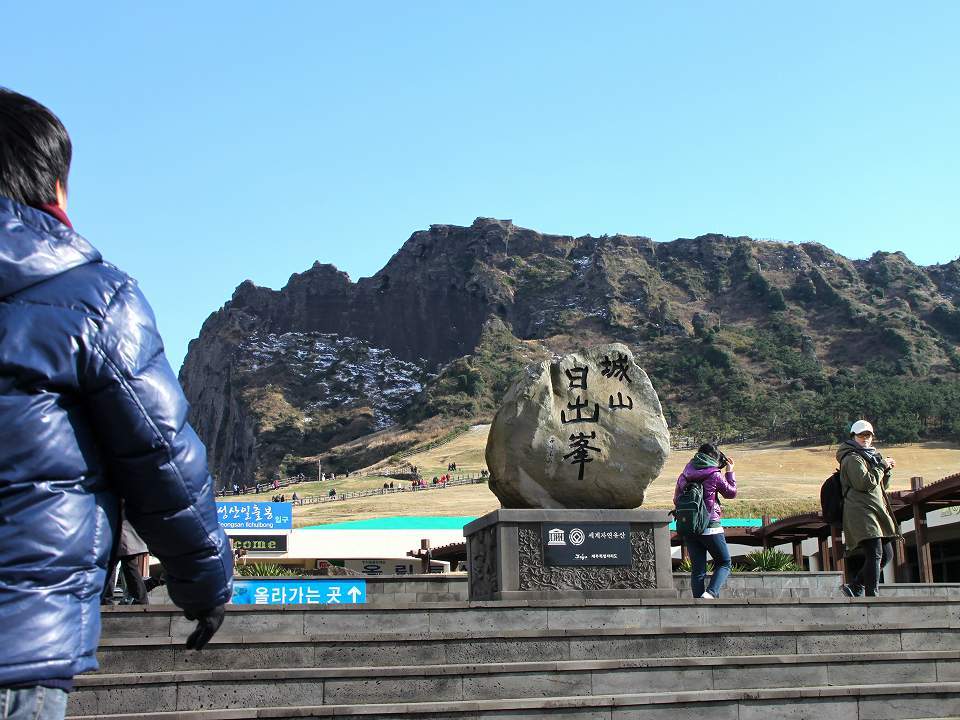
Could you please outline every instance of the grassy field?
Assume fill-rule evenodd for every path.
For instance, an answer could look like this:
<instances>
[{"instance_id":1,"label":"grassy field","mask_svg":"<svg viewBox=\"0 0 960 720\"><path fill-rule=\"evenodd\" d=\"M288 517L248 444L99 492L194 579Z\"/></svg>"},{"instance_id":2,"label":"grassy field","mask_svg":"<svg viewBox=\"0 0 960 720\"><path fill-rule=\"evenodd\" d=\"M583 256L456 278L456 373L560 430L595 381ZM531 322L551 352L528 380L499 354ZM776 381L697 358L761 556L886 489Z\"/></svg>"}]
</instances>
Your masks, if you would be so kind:
<instances>
[{"instance_id":1,"label":"grassy field","mask_svg":"<svg viewBox=\"0 0 960 720\"><path fill-rule=\"evenodd\" d=\"M818 508L819 486L836 466L833 446L795 448L783 443L768 442L724 447L725 452L736 461L739 497L724 504L727 517L757 517L764 514L780 517ZM299 526L400 515L480 515L499 507L499 502L485 484L480 484L298 507L295 513L295 524ZM931 442L881 448L885 455L893 456L897 462L892 489L908 489L910 476L922 476L927 484L960 471L960 445ZM483 466L483 455L489 426L475 427L444 445L410 457L406 461L416 465L427 479L446 472L447 464L455 461L461 471L477 473ZM672 507L672 496L675 480L691 455L692 451L676 451L669 458L661 474L648 489L644 507L657 508ZM381 487L383 478L357 476L330 482L301 484L295 488L299 495L326 494L332 486L339 492ZM269 500L271 491L255 497Z\"/></svg>"}]
</instances>

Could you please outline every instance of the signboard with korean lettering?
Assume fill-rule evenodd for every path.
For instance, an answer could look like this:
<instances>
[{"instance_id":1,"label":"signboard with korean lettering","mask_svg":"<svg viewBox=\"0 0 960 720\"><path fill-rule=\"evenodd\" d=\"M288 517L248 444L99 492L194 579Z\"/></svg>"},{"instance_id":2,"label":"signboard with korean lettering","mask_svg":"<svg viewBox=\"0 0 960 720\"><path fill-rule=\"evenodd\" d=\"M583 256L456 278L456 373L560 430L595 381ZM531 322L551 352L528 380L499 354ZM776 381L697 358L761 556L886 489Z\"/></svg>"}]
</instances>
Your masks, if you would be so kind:
<instances>
[{"instance_id":1,"label":"signboard with korean lettering","mask_svg":"<svg viewBox=\"0 0 960 720\"><path fill-rule=\"evenodd\" d=\"M366 604L366 580L241 580L234 580L234 591L230 604L257 605L314 604L336 605L341 604Z\"/></svg>"},{"instance_id":2,"label":"signboard with korean lettering","mask_svg":"<svg viewBox=\"0 0 960 720\"><path fill-rule=\"evenodd\" d=\"M550 566L631 566L630 527L625 523L541 523L544 564Z\"/></svg>"},{"instance_id":3,"label":"signboard with korean lettering","mask_svg":"<svg viewBox=\"0 0 960 720\"><path fill-rule=\"evenodd\" d=\"M346 559L342 565L346 568L357 571L365 575L375 576L390 575L406 575L419 574L423 572L421 560L408 558L384 559ZM429 573L441 573L450 571L450 563L446 561L437 561L431 560Z\"/></svg>"},{"instance_id":4,"label":"signboard with korean lettering","mask_svg":"<svg viewBox=\"0 0 960 720\"><path fill-rule=\"evenodd\" d=\"M250 552L286 552L288 547L287 542L287 535L244 535L231 535L231 543L234 549L241 549Z\"/></svg>"},{"instance_id":5,"label":"signboard with korean lettering","mask_svg":"<svg viewBox=\"0 0 960 720\"><path fill-rule=\"evenodd\" d=\"M217 513L220 524L225 530L244 531L287 531L292 530L292 503L228 501L226 502L217 502Z\"/></svg>"}]
</instances>

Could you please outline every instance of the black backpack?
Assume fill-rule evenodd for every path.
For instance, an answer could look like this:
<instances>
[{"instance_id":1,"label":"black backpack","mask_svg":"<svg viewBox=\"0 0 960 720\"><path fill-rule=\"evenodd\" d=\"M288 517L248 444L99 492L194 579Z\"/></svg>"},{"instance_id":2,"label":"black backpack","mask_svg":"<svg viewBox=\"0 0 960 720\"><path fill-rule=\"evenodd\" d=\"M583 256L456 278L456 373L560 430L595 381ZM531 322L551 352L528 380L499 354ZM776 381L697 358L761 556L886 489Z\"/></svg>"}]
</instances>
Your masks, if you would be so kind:
<instances>
[{"instance_id":1,"label":"black backpack","mask_svg":"<svg viewBox=\"0 0 960 720\"><path fill-rule=\"evenodd\" d=\"M823 482L820 491L821 514L824 521L829 525L837 527L842 526L843 520L844 495L840 478L840 467Z\"/></svg>"},{"instance_id":2,"label":"black backpack","mask_svg":"<svg viewBox=\"0 0 960 720\"><path fill-rule=\"evenodd\" d=\"M842 527L843 521L843 511L845 498L840 477L842 473L839 466L822 484L820 491L821 515L826 523L835 527ZM870 456L858 450L853 450L868 462L873 462Z\"/></svg>"},{"instance_id":3,"label":"black backpack","mask_svg":"<svg viewBox=\"0 0 960 720\"><path fill-rule=\"evenodd\" d=\"M709 525L709 516L704 501L704 490L702 481L687 480L685 487L677 499L673 513L676 521L676 530L679 535L702 535Z\"/></svg>"}]
</instances>

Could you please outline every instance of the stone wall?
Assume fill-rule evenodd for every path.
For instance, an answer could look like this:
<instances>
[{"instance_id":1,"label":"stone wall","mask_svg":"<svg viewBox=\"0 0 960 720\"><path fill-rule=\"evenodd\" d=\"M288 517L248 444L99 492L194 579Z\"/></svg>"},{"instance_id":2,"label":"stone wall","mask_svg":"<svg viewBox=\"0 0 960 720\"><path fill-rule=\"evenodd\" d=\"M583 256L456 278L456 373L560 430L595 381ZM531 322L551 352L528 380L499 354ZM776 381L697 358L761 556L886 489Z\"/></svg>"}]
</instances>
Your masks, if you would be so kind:
<instances>
[{"instance_id":1,"label":"stone wall","mask_svg":"<svg viewBox=\"0 0 960 720\"><path fill-rule=\"evenodd\" d=\"M723 590L723 598L774 598L839 597L840 572L797 572L793 573L732 573ZM362 578L367 582L368 604L378 606L406 603L467 601L467 575L463 573L399 576L371 576ZM938 597L960 597L960 583L943 583L933 584L903 583L881 585L881 596L890 597L925 596ZM674 583L681 597L689 597L689 573L673 573ZM170 604L164 586L150 593L151 604Z\"/></svg>"},{"instance_id":2,"label":"stone wall","mask_svg":"<svg viewBox=\"0 0 960 720\"><path fill-rule=\"evenodd\" d=\"M792 598L840 596L841 572L817 572L755 573L731 573L722 590L722 598ZM681 597L690 597L690 573L674 573L674 583Z\"/></svg>"}]
</instances>

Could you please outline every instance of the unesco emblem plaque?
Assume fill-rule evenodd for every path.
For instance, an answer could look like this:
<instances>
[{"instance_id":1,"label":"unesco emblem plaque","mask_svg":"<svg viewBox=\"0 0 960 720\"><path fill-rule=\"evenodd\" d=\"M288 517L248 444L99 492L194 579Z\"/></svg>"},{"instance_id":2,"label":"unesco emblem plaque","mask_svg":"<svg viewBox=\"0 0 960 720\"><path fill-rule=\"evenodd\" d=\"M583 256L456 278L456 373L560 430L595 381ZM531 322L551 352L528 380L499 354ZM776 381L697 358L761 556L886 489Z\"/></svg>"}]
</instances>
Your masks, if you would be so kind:
<instances>
[{"instance_id":1,"label":"unesco emblem plaque","mask_svg":"<svg viewBox=\"0 0 960 720\"><path fill-rule=\"evenodd\" d=\"M544 566L631 566L630 527L628 523L541 523L541 530Z\"/></svg>"}]
</instances>

